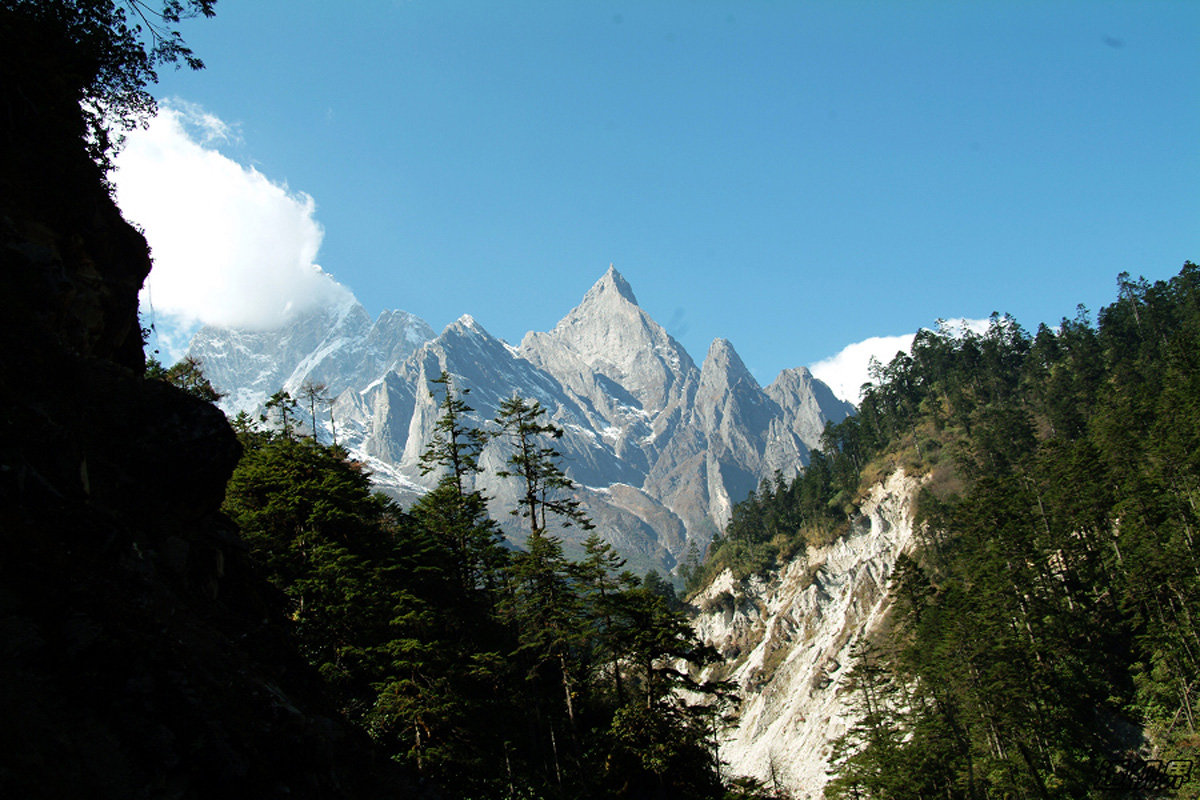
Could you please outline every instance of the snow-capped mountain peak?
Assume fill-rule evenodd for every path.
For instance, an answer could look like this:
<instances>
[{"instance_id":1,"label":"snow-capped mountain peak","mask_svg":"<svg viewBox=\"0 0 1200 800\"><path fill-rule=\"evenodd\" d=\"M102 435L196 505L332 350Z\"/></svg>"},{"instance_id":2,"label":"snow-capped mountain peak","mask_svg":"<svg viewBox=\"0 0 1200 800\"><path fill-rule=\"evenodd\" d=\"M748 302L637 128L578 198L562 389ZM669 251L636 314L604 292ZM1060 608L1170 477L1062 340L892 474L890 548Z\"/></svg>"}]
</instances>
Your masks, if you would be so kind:
<instances>
[{"instance_id":1,"label":"snow-capped mountain peak","mask_svg":"<svg viewBox=\"0 0 1200 800\"><path fill-rule=\"evenodd\" d=\"M556 443L568 474L582 486L577 494L601 531L636 568L671 568L692 538L702 547L727 520L732 506L777 469L789 474L803 467L827 420L840 421L850 410L804 370L787 371L765 391L757 384L728 340L715 340L700 370L683 347L639 306L629 282L611 266L550 332L529 332L515 348L490 335L472 316L466 313L436 336L424 321L402 311L386 311L373 323L360 305L315 312L273 333L205 328L192 343L216 389L227 392L226 412L252 411L281 386L294 394L306 380L323 381L337 402L306 423L376 466L376 484L404 502L438 479L420 474L419 457L433 434L440 397L431 394L430 380L446 370L458 390L468 390L475 424L488 428L501 402L514 394L539 401L565 433ZM517 487L495 476L507 460L506 444L500 436L489 443L479 461L486 468L478 484L492 500L494 518L508 522ZM521 526L513 524L509 533L520 542Z\"/></svg>"},{"instance_id":2,"label":"snow-capped mountain peak","mask_svg":"<svg viewBox=\"0 0 1200 800\"><path fill-rule=\"evenodd\" d=\"M609 268L601 278L589 289L581 303L581 307L617 298L633 305L638 305L633 289L626 279L610 264Z\"/></svg>"}]
</instances>

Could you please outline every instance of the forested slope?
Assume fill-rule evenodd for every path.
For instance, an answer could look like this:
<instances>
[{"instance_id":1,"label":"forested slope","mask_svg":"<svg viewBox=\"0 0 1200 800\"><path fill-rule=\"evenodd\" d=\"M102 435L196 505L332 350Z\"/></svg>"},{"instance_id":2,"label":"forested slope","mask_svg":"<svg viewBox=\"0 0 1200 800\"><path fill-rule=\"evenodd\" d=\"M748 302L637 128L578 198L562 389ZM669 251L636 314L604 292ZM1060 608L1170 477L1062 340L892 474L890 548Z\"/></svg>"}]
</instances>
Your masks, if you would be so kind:
<instances>
[{"instance_id":1,"label":"forested slope","mask_svg":"<svg viewBox=\"0 0 1200 800\"><path fill-rule=\"evenodd\" d=\"M734 512L734 520L695 581L727 565L743 573L764 569L839 531L857 487L898 466L928 476L917 509L919 547L899 563L892 584L893 608L886 622L859 654L849 683L863 720L839 742L830 797L1078 797L1107 788L1168 790L1180 797L1196 797L1197 717L1200 712L1200 564L1195 543L1200 478L1200 267L1188 262L1176 277L1152 284L1120 275L1118 300L1091 318L1082 307L1074 318L1029 334L1011 318L996 316L983 336L943 329L919 332L912 351L876 368L858 415L826 431L824 451L796 481L765 486Z\"/></svg>"},{"instance_id":2,"label":"forested slope","mask_svg":"<svg viewBox=\"0 0 1200 800\"><path fill-rule=\"evenodd\" d=\"M265 431L243 414L234 423L246 452L228 484L224 508L240 529L258 566L288 597L287 627L348 720L370 734L378 750L443 797L651 797L716 798L724 795L712 742L720 701L723 685L698 680L698 670L717 656L698 642L670 585L653 573L634 577L610 545L594 533L585 540L583 559L567 559L559 533L566 525L590 529L550 444L561 434L538 403L515 398L504 403L493 435L508 438L513 452L500 476L519 485L521 501L511 512L529 528L524 551L506 548L483 495L474 487L486 434L470 425L472 410L444 374L433 383L440 402L435 434L422 460L439 484L406 512L370 488L368 474L343 451L298 434L282 412L279 430Z\"/></svg>"}]
</instances>

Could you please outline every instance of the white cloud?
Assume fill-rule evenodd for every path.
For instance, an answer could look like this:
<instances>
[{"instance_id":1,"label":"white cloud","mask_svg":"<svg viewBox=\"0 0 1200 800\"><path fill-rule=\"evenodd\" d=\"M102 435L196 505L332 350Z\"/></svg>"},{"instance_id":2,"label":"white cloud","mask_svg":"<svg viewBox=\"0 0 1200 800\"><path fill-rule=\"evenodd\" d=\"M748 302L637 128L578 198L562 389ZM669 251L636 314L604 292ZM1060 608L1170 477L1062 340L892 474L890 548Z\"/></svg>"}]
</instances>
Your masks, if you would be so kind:
<instances>
[{"instance_id":1,"label":"white cloud","mask_svg":"<svg viewBox=\"0 0 1200 800\"><path fill-rule=\"evenodd\" d=\"M828 385L838 397L857 405L861 399L861 386L869 381L869 367L872 357L886 365L900 352L910 353L915 334L895 336L873 337L847 346L835 355L811 365L810 370L814 376ZM981 335L988 329L989 319L957 319L943 321L948 329L960 335L968 330Z\"/></svg>"},{"instance_id":2,"label":"white cloud","mask_svg":"<svg viewBox=\"0 0 1200 800\"><path fill-rule=\"evenodd\" d=\"M295 315L314 308L343 302L353 296L314 263L324 234L314 215L314 198L273 182L253 168L245 167L211 148L214 143L238 141L237 129L194 105L176 102L162 107L148 129L132 132L117 159L114 177L118 203L127 219L145 229L155 263L141 298L144 309L150 304L160 325L165 314L180 328L206 324L255 329L280 327Z\"/></svg>"},{"instance_id":3,"label":"white cloud","mask_svg":"<svg viewBox=\"0 0 1200 800\"><path fill-rule=\"evenodd\" d=\"M898 336L874 337L847 346L835 355L811 365L810 370L814 376L828 385L838 397L857 405L861 398L861 386L869 380L869 366L872 356L885 364L889 362L901 351L908 352L916 334L907 334Z\"/></svg>"}]
</instances>

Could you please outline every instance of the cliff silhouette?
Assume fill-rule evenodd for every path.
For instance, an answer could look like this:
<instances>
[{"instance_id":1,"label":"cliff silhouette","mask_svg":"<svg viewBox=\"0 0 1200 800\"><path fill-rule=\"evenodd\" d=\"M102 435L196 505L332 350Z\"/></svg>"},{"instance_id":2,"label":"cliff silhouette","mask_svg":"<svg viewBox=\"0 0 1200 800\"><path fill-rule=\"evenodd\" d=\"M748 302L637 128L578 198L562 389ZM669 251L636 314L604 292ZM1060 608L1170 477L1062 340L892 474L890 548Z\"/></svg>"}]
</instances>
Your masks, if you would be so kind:
<instances>
[{"instance_id":1,"label":"cliff silhouette","mask_svg":"<svg viewBox=\"0 0 1200 800\"><path fill-rule=\"evenodd\" d=\"M365 797L396 793L401 782L373 760L369 742L341 720L283 629L282 596L252 570L237 531L219 512L226 482L241 451L221 411L163 382L145 379L137 294L152 265L146 240L119 214L102 169L88 154L79 100L53 32L12 11L0 11L0 301L4 314L0 333L0 609L0 797L213 797L222 793L266 797Z\"/></svg>"}]
</instances>

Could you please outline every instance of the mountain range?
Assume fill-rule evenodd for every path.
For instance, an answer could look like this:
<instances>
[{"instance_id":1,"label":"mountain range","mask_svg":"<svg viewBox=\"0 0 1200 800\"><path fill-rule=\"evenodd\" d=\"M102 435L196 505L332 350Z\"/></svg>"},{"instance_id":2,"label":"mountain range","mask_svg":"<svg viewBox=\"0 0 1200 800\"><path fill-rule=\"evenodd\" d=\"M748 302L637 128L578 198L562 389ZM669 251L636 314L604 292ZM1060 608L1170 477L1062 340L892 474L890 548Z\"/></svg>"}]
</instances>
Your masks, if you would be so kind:
<instances>
[{"instance_id":1,"label":"mountain range","mask_svg":"<svg viewBox=\"0 0 1200 800\"><path fill-rule=\"evenodd\" d=\"M553 444L563 455L562 467L579 486L575 493L601 532L637 568L673 569L694 542L699 553L727 522L733 506L776 472L789 477L804 466L828 422L838 422L855 410L803 367L784 370L769 386L761 388L728 341L716 338L699 368L685 349L639 306L630 284L612 266L551 332L529 332L517 347L494 337L467 314L436 334L424 320L402 311L385 311L375 321L355 299L300 316L279 330L261 331L205 327L194 336L189 349L217 390L226 393L220 406L231 417L241 411L259 415L267 398L281 388L298 398L305 383L324 384L324 408L302 400L297 415L324 441L335 440L368 466L378 488L406 505L436 482L436 475L421 476L419 458L432 436L440 399L431 394L431 380L445 371L473 409L474 423L487 429L501 402L514 394L540 402L564 435ZM504 443L494 438L481 453L478 486L490 499L493 514L514 544L522 542L522 526L508 512L516 506L516 481L496 477L508 456ZM583 534L576 528L561 531L570 551Z\"/></svg>"}]
</instances>

